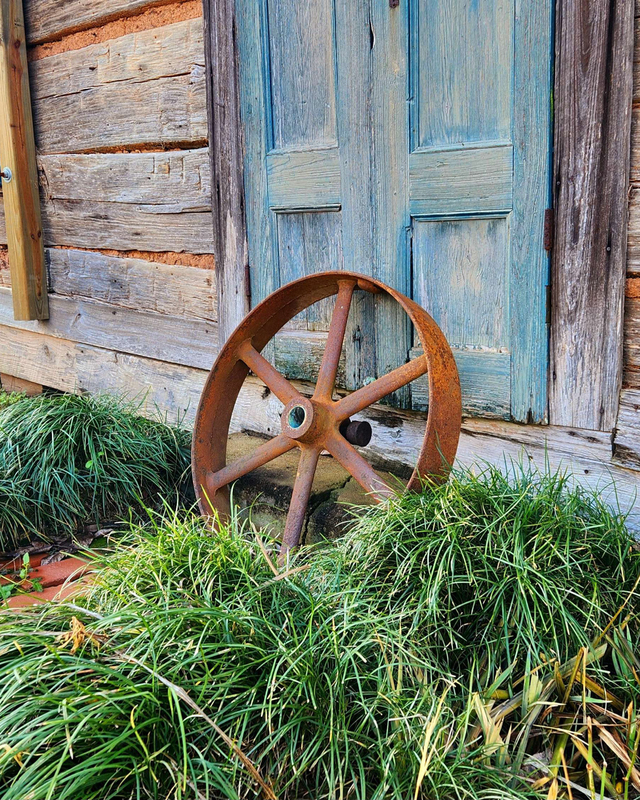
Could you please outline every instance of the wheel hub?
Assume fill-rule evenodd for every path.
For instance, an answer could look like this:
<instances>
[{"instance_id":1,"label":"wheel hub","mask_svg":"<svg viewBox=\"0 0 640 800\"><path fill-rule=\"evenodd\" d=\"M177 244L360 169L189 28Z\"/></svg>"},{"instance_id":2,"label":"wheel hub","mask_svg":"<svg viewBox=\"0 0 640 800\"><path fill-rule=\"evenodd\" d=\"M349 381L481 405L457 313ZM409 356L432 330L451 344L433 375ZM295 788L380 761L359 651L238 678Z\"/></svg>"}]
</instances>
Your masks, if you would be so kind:
<instances>
[{"instance_id":1,"label":"wheel hub","mask_svg":"<svg viewBox=\"0 0 640 800\"><path fill-rule=\"evenodd\" d=\"M322 416L317 413L314 401L304 397L297 397L286 404L281 416L281 425L282 433L291 439L307 443L318 437L319 420Z\"/></svg>"}]
</instances>

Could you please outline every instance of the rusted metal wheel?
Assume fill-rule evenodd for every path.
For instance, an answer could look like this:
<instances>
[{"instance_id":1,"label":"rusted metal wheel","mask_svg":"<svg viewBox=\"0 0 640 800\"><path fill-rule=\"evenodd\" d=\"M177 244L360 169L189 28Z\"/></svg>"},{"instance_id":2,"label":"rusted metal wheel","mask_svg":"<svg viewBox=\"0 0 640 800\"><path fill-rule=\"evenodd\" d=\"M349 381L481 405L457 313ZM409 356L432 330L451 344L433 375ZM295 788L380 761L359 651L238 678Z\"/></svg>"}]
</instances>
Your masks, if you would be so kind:
<instances>
[{"instance_id":1,"label":"rusted metal wheel","mask_svg":"<svg viewBox=\"0 0 640 800\"><path fill-rule=\"evenodd\" d=\"M206 517L217 511L223 518L229 511L229 487L234 481L298 446L300 458L283 537L282 554L298 544L320 452L327 450L364 488L380 501L394 492L352 445L368 443L367 423L351 422L351 417L428 372L429 409L422 449L406 489L418 489L424 476L444 481L456 454L461 422L461 397L457 368L448 342L432 318L416 303L377 280L349 272L324 272L294 281L273 293L248 314L223 347L209 375L201 397L195 424L192 452L193 481L200 508ZM388 294L402 306L417 330L424 354L344 397L334 400L334 385L352 298L355 290ZM259 353L286 323L313 303L337 294L325 350L312 397L305 397ZM252 454L226 464L227 439L234 405L249 370L261 379L284 405L281 417L281 433L257 447Z\"/></svg>"}]
</instances>

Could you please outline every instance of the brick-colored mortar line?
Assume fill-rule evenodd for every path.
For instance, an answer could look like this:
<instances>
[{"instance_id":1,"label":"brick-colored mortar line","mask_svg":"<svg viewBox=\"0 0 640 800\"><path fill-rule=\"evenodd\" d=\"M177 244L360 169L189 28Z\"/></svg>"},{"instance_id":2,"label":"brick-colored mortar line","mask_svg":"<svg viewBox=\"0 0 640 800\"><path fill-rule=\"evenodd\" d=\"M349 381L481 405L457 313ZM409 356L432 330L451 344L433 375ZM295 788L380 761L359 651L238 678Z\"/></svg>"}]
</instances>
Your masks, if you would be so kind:
<instances>
[{"instance_id":1,"label":"brick-colored mortar line","mask_svg":"<svg viewBox=\"0 0 640 800\"><path fill-rule=\"evenodd\" d=\"M205 269L215 269L215 263L213 254L196 254L169 252L156 252L132 250L130 251L123 251L103 249L101 250L89 250L86 252L98 252L107 255L118 257L136 258L155 263L160 263L168 265L174 265L187 266ZM79 249L77 248L67 248L70 249Z\"/></svg>"},{"instance_id":2,"label":"brick-colored mortar line","mask_svg":"<svg viewBox=\"0 0 640 800\"><path fill-rule=\"evenodd\" d=\"M87 29L67 34L55 41L34 45L29 48L28 59L33 61L61 53L80 49L89 45L120 37L124 35L167 25L202 16L202 0L184 0L144 9L138 13L128 16L124 16Z\"/></svg>"},{"instance_id":3,"label":"brick-colored mortar line","mask_svg":"<svg viewBox=\"0 0 640 800\"><path fill-rule=\"evenodd\" d=\"M627 278L626 282L625 293L626 298L640 298L640 278L634 277L630 278Z\"/></svg>"},{"instance_id":4,"label":"brick-colored mortar line","mask_svg":"<svg viewBox=\"0 0 640 800\"><path fill-rule=\"evenodd\" d=\"M46 155L72 155L126 153L148 153L155 152L162 153L203 148L208 146L208 139L199 139L195 140L174 141L165 143L157 142L149 142L133 145L118 145L102 147L93 147L85 150L79 149L72 151L48 151Z\"/></svg>"},{"instance_id":5,"label":"brick-colored mortar line","mask_svg":"<svg viewBox=\"0 0 640 800\"><path fill-rule=\"evenodd\" d=\"M59 246L51 249L70 249L90 253L99 253L105 255L123 258L134 258L147 261L151 263L159 263L172 266L184 266L205 269L215 269L214 255L210 254L196 254L172 252L159 252L132 250L124 251L113 249L93 249L68 246ZM7 246L0 246L0 286L10 286L8 276L9 266Z\"/></svg>"}]
</instances>

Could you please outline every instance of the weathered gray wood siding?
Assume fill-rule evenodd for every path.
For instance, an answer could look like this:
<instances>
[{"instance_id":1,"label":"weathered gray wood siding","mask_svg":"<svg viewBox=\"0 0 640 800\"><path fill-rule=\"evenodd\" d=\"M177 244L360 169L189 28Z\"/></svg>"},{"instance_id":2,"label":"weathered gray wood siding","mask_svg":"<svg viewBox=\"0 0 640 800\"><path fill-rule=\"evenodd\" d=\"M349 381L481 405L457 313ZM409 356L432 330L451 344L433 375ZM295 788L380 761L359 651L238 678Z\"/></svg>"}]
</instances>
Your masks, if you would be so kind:
<instances>
[{"instance_id":1,"label":"weathered gray wood siding","mask_svg":"<svg viewBox=\"0 0 640 800\"><path fill-rule=\"evenodd\" d=\"M126 354L205 370L213 363L218 347L217 301L211 205L211 172L207 141L207 113L202 6L200 0L66 0L25 0L31 83L45 241L54 313L45 326L25 326L12 320L6 250L0 249L0 372L38 375L38 382L55 387L83 389L78 370L56 357L53 351L88 345L104 351L96 361L121 365ZM56 346L30 348L35 333ZM0 246L6 243L4 217L0 205ZM22 357L14 362L12 346L23 342Z\"/></svg>"}]
</instances>

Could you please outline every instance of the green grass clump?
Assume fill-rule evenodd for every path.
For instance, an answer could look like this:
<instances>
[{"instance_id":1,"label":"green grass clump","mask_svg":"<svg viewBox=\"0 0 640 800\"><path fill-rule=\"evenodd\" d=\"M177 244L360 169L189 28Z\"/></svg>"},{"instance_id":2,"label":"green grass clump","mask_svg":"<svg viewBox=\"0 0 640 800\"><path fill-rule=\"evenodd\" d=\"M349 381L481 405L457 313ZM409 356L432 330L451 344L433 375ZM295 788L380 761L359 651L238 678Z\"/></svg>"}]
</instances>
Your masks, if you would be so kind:
<instances>
[{"instance_id":1,"label":"green grass clump","mask_svg":"<svg viewBox=\"0 0 640 800\"><path fill-rule=\"evenodd\" d=\"M640 573L640 557L620 515L615 516L595 494L570 488L568 475L520 471L511 479L496 469L487 469L478 477L468 474L423 492L405 494L385 506L370 506L340 547L352 581L368 581L379 587L379 614L392 608L419 615L420 625L441 662L455 673L479 662L489 677L503 664L516 663L521 670L532 653L563 662L598 633L622 601Z\"/></svg>"},{"instance_id":2,"label":"green grass clump","mask_svg":"<svg viewBox=\"0 0 640 800\"><path fill-rule=\"evenodd\" d=\"M7 498L0 513L0 550L8 550L29 535L72 535L84 523L111 519L141 512L143 504L157 505L158 495L170 497L186 485L189 466L189 434L185 431L137 415L138 407L115 398L68 395L43 395L35 398L24 397L0 407L0 490Z\"/></svg>"},{"instance_id":3,"label":"green grass clump","mask_svg":"<svg viewBox=\"0 0 640 800\"><path fill-rule=\"evenodd\" d=\"M25 395L23 393L11 392L7 392L1 389L0 390L0 409L19 401L20 400L24 399Z\"/></svg>"},{"instance_id":4,"label":"green grass clump","mask_svg":"<svg viewBox=\"0 0 640 800\"><path fill-rule=\"evenodd\" d=\"M64 603L44 610L0 614L0 795L5 800L122 800L130 798L277 798L281 800L505 798L556 796L564 774L558 765L564 755L571 782L584 787L597 778L597 795L617 797L616 785L633 772L599 740L597 724L617 733L630 762L638 742L639 663L634 666L638 632L640 559L623 524L595 500L563 486L560 478L521 476L511 486L490 469L483 476L458 475L448 484L362 513L354 529L334 546L300 551L282 571L275 567L269 544L235 521L211 534L197 518L171 512L129 532L99 572L85 608ZM585 746L591 769L575 758L574 734ZM633 781L626 780L628 798L637 796Z\"/></svg>"}]
</instances>

